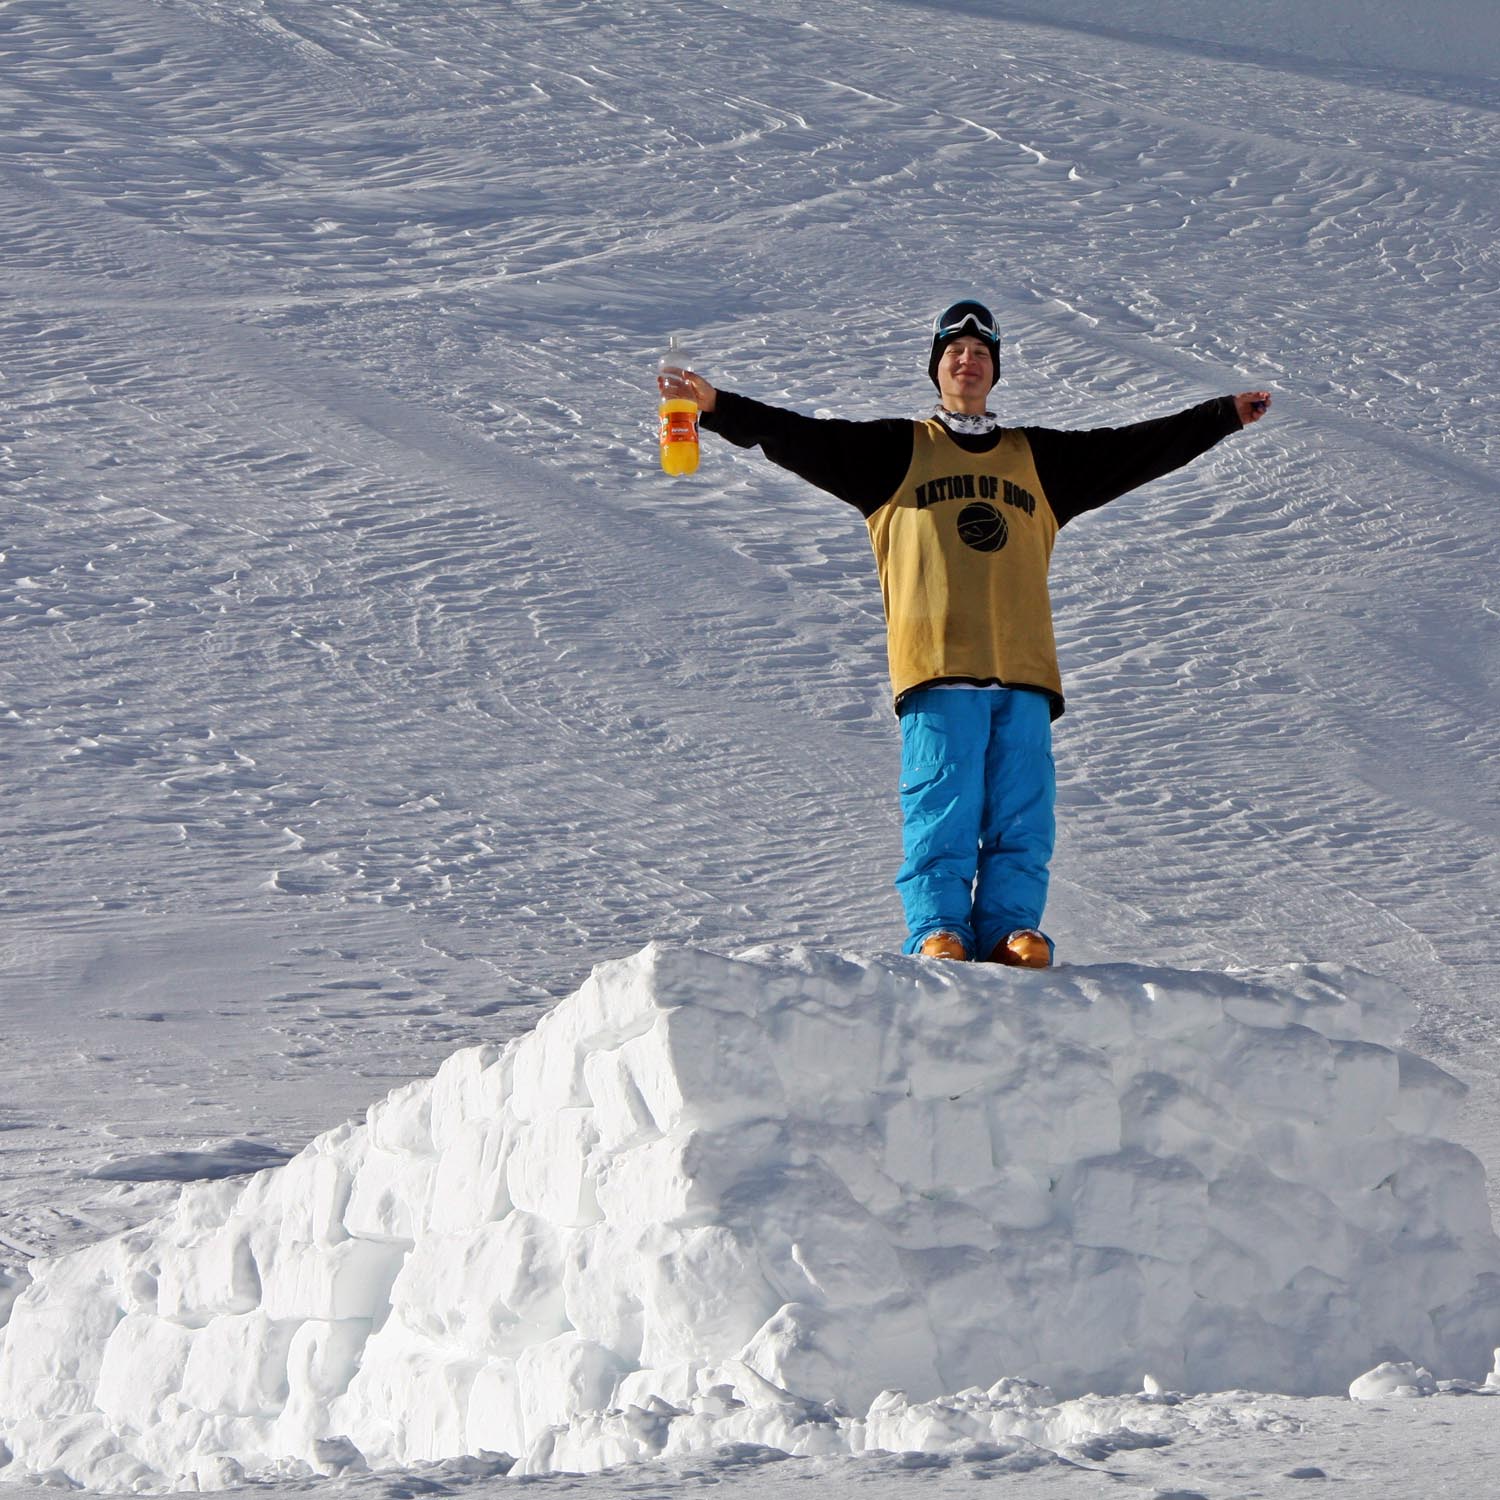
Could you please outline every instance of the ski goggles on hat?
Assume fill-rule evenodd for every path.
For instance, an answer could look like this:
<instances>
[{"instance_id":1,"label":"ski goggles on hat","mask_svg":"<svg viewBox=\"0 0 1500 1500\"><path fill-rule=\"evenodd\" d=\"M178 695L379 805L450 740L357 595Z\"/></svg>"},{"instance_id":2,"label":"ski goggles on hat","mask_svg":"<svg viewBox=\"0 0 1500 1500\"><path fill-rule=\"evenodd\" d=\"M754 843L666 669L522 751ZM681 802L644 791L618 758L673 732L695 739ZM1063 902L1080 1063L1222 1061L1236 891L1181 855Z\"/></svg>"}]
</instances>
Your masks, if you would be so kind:
<instances>
[{"instance_id":1,"label":"ski goggles on hat","mask_svg":"<svg viewBox=\"0 0 1500 1500\"><path fill-rule=\"evenodd\" d=\"M936 316L933 325L933 339L946 339L969 333L993 344L999 343L999 333L992 314L980 304L969 301L954 304Z\"/></svg>"}]
</instances>

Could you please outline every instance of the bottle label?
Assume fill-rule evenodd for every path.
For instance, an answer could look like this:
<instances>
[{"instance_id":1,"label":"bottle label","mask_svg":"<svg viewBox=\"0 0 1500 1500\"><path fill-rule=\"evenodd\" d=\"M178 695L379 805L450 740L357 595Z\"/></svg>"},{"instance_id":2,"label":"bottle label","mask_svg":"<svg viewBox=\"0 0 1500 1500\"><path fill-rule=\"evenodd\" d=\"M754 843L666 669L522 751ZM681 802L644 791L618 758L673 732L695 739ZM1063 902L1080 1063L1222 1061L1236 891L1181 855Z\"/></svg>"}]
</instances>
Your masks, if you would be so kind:
<instances>
[{"instance_id":1,"label":"bottle label","mask_svg":"<svg viewBox=\"0 0 1500 1500\"><path fill-rule=\"evenodd\" d=\"M660 425L660 440L662 444L675 443L691 443L697 441L697 423L695 414L689 410L661 412Z\"/></svg>"}]
</instances>

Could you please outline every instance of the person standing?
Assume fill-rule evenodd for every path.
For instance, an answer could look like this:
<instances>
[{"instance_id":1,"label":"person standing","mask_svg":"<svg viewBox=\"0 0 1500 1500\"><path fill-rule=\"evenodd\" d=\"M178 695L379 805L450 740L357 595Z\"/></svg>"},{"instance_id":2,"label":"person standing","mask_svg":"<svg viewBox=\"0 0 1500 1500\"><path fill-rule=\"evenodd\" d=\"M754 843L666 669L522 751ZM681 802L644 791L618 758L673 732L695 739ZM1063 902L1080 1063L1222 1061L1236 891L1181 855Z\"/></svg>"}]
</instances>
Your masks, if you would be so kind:
<instances>
[{"instance_id":1,"label":"person standing","mask_svg":"<svg viewBox=\"0 0 1500 1500\"><path fill-rule=\"evenodd\" d=\"M1055 946L1042 927L1055 834L1051 724L1064 708L1047 579L1056 533L1078 517L1185 464L1267 412L1271 398L1264 390L1219 397L1172 415L1122 427L1071 431L1001 424L987 404L999 374L1000 335L987 306L967 298L942 310L933 321L927 369L941 400L929 418L858 421L809 417L717 388L695 371L667 369L661 376L663 394L690 393L700 406L703 428L742 448L758 447L770 460L860 510L868 527L882 589L892 692L902 738L901 799L904 859L895 880L907 922L906 953L1041 968L1053 962Z\"/></svg>"}]
</instances>

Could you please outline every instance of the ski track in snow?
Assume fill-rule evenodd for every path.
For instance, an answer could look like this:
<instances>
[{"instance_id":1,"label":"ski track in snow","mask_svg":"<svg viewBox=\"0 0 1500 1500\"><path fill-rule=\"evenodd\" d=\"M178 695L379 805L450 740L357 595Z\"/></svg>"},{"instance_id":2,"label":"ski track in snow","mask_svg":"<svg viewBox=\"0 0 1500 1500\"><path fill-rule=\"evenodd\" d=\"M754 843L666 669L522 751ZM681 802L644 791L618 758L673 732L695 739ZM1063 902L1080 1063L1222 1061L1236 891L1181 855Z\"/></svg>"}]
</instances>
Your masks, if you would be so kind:
<instances>
[{"instance_id":1,"label":"ski track in snow","mask_svg":"<svg viewBox=\"0 0 1500 1500\"><path fill-rule=\"evenodd\" d=\"M0 1107L0 1260L66 1248L158 1207L170 1185L103 1186L86 1172L213 1141L291 1146L467 1041L514 1034L595 961L660 938L731 947L768 938L895 946L895 766L873 569L857 515L710 437L700 478L671 484L654 473L650 365L668 330L683 333L711 379L764 399L853 416L922 410L925 320L950 293L989 291L1006 326L1004 414L1058 426L1127 421L1263 382L1278 393L1272 421L1063 534L1053 577L1071 711L1057 733L1064 813L1051 923L1071 955L1215 965L1334 957L1401 979L1425 1006L1416 1043L1476 1085L1470 1137L1497 1176L1497 678L1492 320L1500 283L1494 92L1376 73L1299 70L934 6L724 6L449 5L430 0L22 0L0 9L0 370L2 818L0 872L14 1092ZM64 1027L79 1098L58 1104L49 1009Z\"/></svg>"}]
</instances>

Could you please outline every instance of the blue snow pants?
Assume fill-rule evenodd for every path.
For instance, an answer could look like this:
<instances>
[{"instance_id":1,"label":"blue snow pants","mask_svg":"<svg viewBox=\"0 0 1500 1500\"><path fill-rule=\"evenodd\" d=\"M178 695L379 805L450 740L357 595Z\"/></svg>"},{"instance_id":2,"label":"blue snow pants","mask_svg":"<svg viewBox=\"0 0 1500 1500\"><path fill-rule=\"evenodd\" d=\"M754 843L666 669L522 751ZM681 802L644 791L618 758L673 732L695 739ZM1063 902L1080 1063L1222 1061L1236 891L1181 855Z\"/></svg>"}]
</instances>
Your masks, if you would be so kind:
<instances>
[{"instance_id":1,"label":"blue snow pants","mask_svg":"<svg viewBox=\"0 0 1500 1500\"><path fill-rule=\"evenodd\" d=\"M1055 773L1051 744L1051 701L1032 690L942 687L915 690L903 699L900 712L902 743L901 797L904 861L895 883L903 903L909 935L903 951L914 954L926 937L941 929L961 937L971 957L984 959L1017 928L1040 928L1055 837Z\"/></svg>"}]
</instances>

